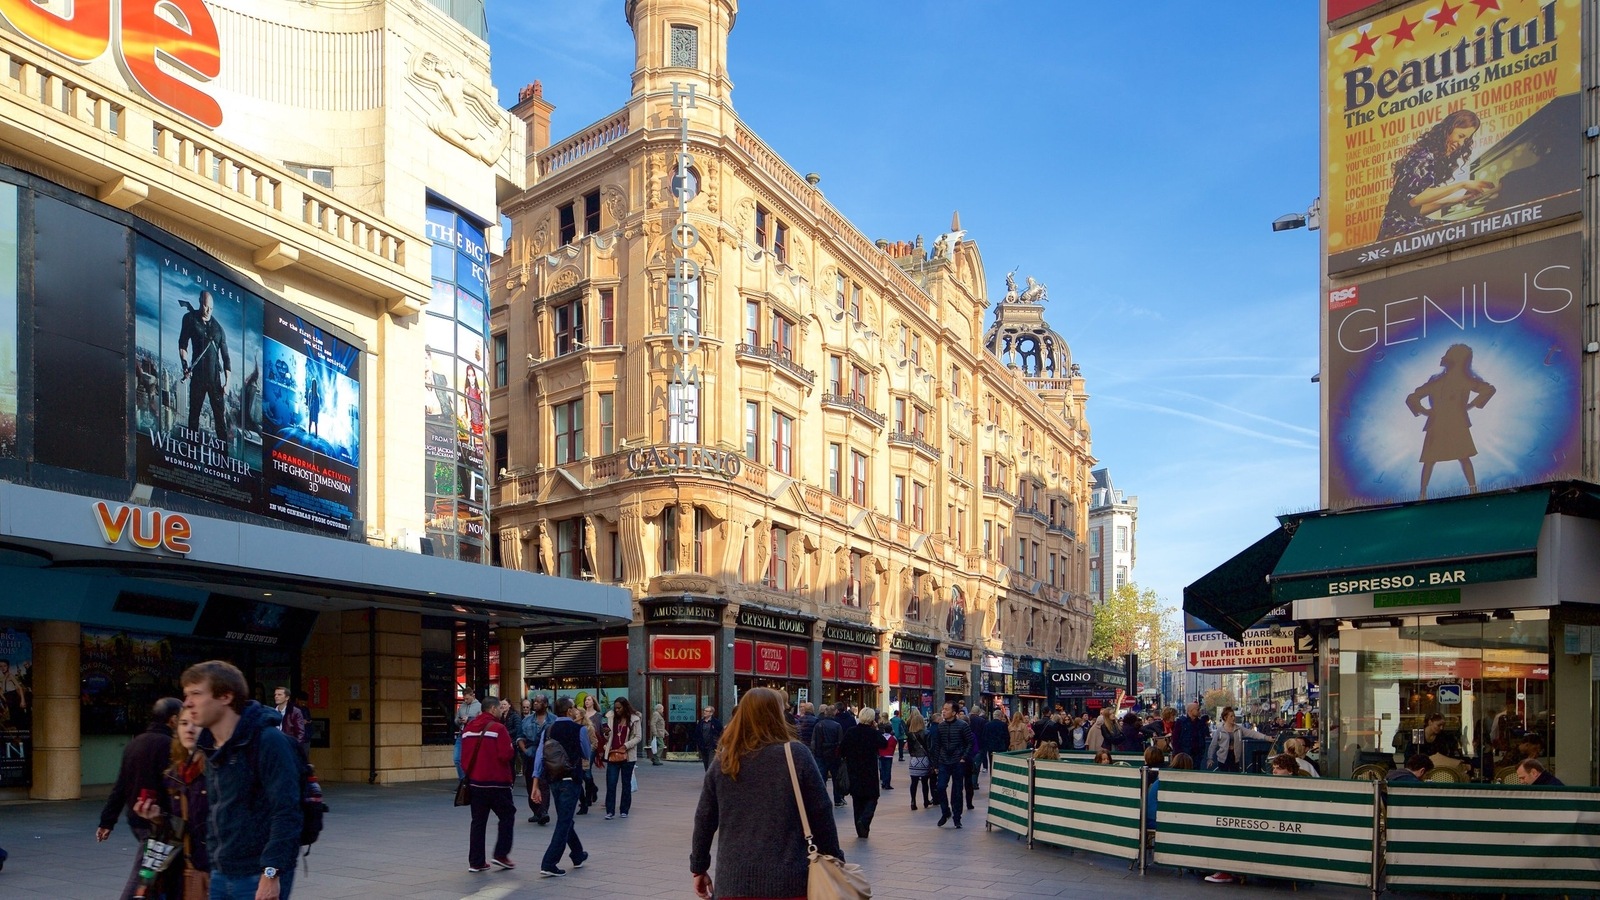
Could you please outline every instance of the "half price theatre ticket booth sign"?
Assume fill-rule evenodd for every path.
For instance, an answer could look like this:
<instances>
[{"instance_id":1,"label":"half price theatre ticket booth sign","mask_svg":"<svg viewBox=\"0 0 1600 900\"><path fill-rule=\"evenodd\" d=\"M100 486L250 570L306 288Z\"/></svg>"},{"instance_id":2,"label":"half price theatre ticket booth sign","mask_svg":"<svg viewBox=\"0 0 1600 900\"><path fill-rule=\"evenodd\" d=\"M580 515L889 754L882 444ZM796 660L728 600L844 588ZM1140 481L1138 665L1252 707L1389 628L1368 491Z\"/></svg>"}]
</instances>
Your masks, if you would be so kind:
<instances>
[{"instance_id":1,"label":"half price theatre ticket booth sign","mask_svg":"<svg viewBox=\"0 0 1600 900\"><path fill-rule=\"evenodd\" d=\"M1330 275L1378 266L1576 215L1581 211L1581 0L1480 0L1455 4L1427 0L1403 7L1330 37L1327 49L1327 231Z\"/></svg>"},{"instance_id":2,"label":"half price theatre ticket booth sign","mask_svg":"<svg viewBox=\"0 0 1600 900\"><path fill-rule=\"evenodd\" d=\"M1288 614L1288 606L1282 606L1267 616L1259 626L1245 631L1243 641L1237 641L1192 616L1185 615L1186 668L1192 672L1258 670L1308 671L1312 661L1310 652L1301 652L1294 637L1294 625Z\"/></svg>"}]
</instances>

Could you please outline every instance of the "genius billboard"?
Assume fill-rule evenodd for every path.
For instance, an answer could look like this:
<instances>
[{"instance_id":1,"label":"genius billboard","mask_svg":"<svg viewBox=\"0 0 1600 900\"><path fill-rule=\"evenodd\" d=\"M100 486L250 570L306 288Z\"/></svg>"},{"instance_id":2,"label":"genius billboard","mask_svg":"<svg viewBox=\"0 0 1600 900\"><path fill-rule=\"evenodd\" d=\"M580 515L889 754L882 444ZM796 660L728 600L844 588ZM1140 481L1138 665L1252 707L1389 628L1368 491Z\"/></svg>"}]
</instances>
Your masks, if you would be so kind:
<instances>
[{"instance_id":1,"label":"genius billboard","mask_svg":"<svg viewBox=\"0 0 1600 900\"><path fill-rule=\"evenodd\" d=\"M1581 471L1582 237L1573 233L1329 291L1325 348L1327 500L1330 509L1398 502L1580 477Z\"/></svg>"},{"instance_id":2,"label":"genius billboard","mask_svg":"<svg viewBox=\"0 0 1600 900\"><path fill-rule=\"evenodd\" d=\"M1550 223L1581 213L1581 0L1428 0L1402 7L1329 37L1326 48L1327 246L1329 273L1334 275L1419 257L1448 248Z\"/></svg>"}]
</instances>

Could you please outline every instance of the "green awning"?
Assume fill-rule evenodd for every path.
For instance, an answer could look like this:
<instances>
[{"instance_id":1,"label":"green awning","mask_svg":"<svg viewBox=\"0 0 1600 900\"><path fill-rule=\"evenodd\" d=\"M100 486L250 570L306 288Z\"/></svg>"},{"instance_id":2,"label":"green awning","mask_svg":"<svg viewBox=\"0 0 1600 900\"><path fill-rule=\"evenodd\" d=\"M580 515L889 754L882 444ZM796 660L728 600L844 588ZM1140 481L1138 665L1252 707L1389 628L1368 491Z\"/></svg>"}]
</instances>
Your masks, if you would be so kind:
<instances>
[{"instance_id":1,"label":"green awning","mask_svg":"<svg viewBox=\"0 0 1600 900\"><path fill-rule=\"evenodd\" d=\"M1289 531L1280 527L1184 589L1183 598L1184 611L1236 640L1243 641L1243 633L1263 618L1282 602L1273 598L1269 577L1290 543Z\"/></svg>"},{"instance_id":2,"label":"green awning","mask_svg":"<svg viewBox=\"0 0 1600 900\"><path fill-rule=\"evenodd\" d=\"M1272 596L1279 602L1316 597L1425 589L1535 577L1536 549L1552 492L1546 488L1424 502L1397 507L1317 515L1300 519L1287 549L1271 574Z\"/></svg>"}]
</instances>

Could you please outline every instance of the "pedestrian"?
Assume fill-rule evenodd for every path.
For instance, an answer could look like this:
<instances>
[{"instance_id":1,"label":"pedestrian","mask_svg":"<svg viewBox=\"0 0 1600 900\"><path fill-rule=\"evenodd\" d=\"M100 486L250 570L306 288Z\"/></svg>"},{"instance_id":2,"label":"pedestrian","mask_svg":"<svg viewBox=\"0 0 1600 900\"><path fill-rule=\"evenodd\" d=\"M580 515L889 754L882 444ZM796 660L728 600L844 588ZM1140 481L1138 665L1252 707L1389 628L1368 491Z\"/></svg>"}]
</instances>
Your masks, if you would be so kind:
<instances>
[{"instance_id":1,"label":"pedestrian","mask_svg":"<svg viewBox=\"0 0 1600 900\"><path fill-rule=\"evenodd\" d=\"M835 807L844 807L847 784L845 772L840 754L840 747L845 730L836 716L820 717L812 731L810 748L824 786L832 778ZM839 703L841 709L845 706Z\"/></svg>"},{"instance_id":2,"label":"pedestrian","mask_svg":"<svg viewBox=\"0 0 1600 900\"><path fill-rule=\"evenodd\" d=\"M1087 744L1092 724L1088 716L1080 713L1072 717L1072 726L1068 731L1071 749L1075 751L1088 752Z\"/></svg>"},{"instance_id":3,"label":"pedestrian","mask_svg":"<svg viewBox=\"0 0 1600 900\"><path fill-rule=\"evenodd\" d=\"M510 767L514 749L508 730L499 718L502 711L509 711L509 705L489 695L482 704L483 712L468 723L463 732L462 746L466 767L471 809L468 871L475 873L488 870L491 864L507 871L516 868L509 856L513 841L516 811L511 789L514 777ZM486 827L490 811L496 815L498 830L492 857L485 859Z\"/></svg>"},{"instance_id":4,"label":"pedestrian","mask_svg":"<svg viewBox=\"0 0 1600 900\"><path fill-rule=\"evenodd\" d=\"M278 713L250 700L243 673L230 663L214 659L191 666L181 675L185 707L203 730L196 743L206 758L205 776L209 811L208 850L211 866L210 900L288 900L291 892L302 825L301 798L303 773L298 749L277 727Z\"/></svg>"},{"instance_id":5,"label":"pedestrian","mask_svg":"<svg viewBox=\"0 0 1600 900\"><path fill-rule=\"evenodd\" d=\"M1205 759L1205 753L1210 739L1209 728L1206 721L1200 716L1200 707L1198 703L1190 703L1187 707L1185 716L1176 720L1173 727L1173 750L1187 754L1193 759L1200 760Z\"/></svg>"},{"instance_id":6,"label":"pedestrian","mask_svg":"<svg viewBox=\"0 0 1600 900\"><path fill-rule=\"evenodd\" d=\"M818 717L815 713L813 704L808 701L799 703L795 725L799 741L807 747L811 747L813 731L818 721Z\"/></svg>"},{"instance_id":7,"label":"pedestrian","mask_svg":"<svg viewBox=\"0 0 1600 900\"><path fill-rule=\"evenodd\" d=\"M202 900L209 896L210 866L205 841L209 809L204 772L205 759L197 747L200 729L190 711L184 710L179 716L175 735L170 746L170 762L163 779L174 832L180 835L181 865L175 859L166 871L173 873L168 896L174 900ZM153 798L135 802L135 812L158 825L164 813Z\"/></svg>"},{"instance_id":8,"label":"pedestrian","mask_svg":"<svg viewBox=\"0 0 1600 900\"><path fill-rule=\"evenodd\" d=\"M714 707L706 706L702 711L702 717L695 727L696 744L704 770L709 771L711 762L716 753L724 726L716 716Z\"/></svg>"},{"instance_id":9,"label":"pedestrian","mask_svg":"<svg viewBox=\"0 0 1600 900\"><path fill-rule=\"evenodd\" d=\"M552 719L548 709L548 698L542 693L533 697L530 703L530 714L523 717L518 728L516 745L521 753L525 785L528 791L530 812L529 823L536 823L542 826L549 824L548 805L548 790L539 794L540 800L536 803L532 789L535 783L534 759L542 743L545 731Z\"/></svg>"},{"instance_id":10,"label":"pedestrian","mask_svg":"<svg viewBox=\"0 0 1600 900\"><path fill-rule=\"evenodd\" d=\"M464 689L461 702L457 706L454 719L455 729L455 743L453 761L459 778L465 778L465 773L462 767L461 754L462 741L461 734L467 723L482 713L482 707L478 700L474 689L468 687Z\"/></svg>"},{"instance_id":11,"label":"pedestrian","mask_svg":"<svg viewBox=\"0 0 1600 900\"><path fill-rule=\"evenodd\" d=\"M808 887L808 837L817 852L845 860L825 789L805 744L796 743L794 734L782 717L781 695L771 689L755 688L745 691L729 723L717 765L706 774L695 815L690 864L695 891L700 898L804 898ZM716 879L710 878L712 838L717 842ZM812 832L802 827L795 783Z\"/></svg>"},{"instance_id":12,"label":"pedestrian","mask_svg":"<svg viewBox=\"0 0 1600 900\"><path fill-rule=\"evenodd\" d=\"M914 812L918 809L917 800L920 786L924 809L932 808L932 784L933 778L929 755L927 725L920 711L914 707L909 711L906 721L906 743L910 758L909 769L910 779L911 808Z\"/></svg>"},{"instance_id":13,"label":"pedestrian","mask_svg":"<svg viewBox=\"0 0 1600 900\"><path fill-rule=\"evenodd\" d=\"M607 714L610 738L606 746L606 774L605 819L611 820L617 810L616 797L619 780L621 784L621 798L620 811L622 818L628 818L631 806L632 780L637 760L637 749L643 735L640 717L626 698L618 698L613 704L613 710Z\"/></svg>"},{"instance_id":14,"label":"pedestrian","mask_svg":"<svg viewBox=\"0 0 1600 900\"><path fill-rule=\"evenodd\" d=\"M308 748L307 721L303 712L292 700L291 694L287 687L279 686L274 689L274 709L282 718L281 724L277 727L298 744Z\"/></svg>"},{"instance_id":15,"label":"pedestrian","mask_svg":"<svg viewBox=\"0 0 1600 900\"><path fill-rule=\"evenodd\" d=\"M996 708L985 725L982 746L985 767L992 769L992 758L994 753L1005 752L1009 749L1011 727L1007 716L1002 708Z\"/></svg>"},{"instance_id":16,"label":"pedestrian","mask_svg":"<svg viewBox=\"0 0 1600 900\"><path fill-rule=\"evenodd\" d=\"M1528 758L1519 763L1515 774L1518 782L1524 785L1544 787L1564 786L1564 783L1551 772L1536 758Z\"/></svg>"},{"instance_id":17,"label":"pedestrian","mask_svg":"<svg viewBox=\"0 0 1600 900\"><path fill-rule=\"evenodd\" d=\"M1143 752L1145 741L1144 724L1136 713L1130 711L1123 716L1120 730L1109 746L1115 751L1132 753Z\"/></svg>"},{"instance_id":18,"label":"pedestrian","mask_svg":"<svg viewBox=\"0 0 1600 900\"><path fill-rule=\"evenodd\" d=\"M1246 738L1271 741L1270 737L1246 725L1238 724L1233 706L1229 706L1222 709L1222 722L1213 732L1206 758L1210 768L1220 771L1241 772L1244 758L1244 742Z\"/></svg>"},{"instance_id":19,"label":"pedestrian","mask_svg":"<svg viewBox=\"0 0 1600 900\"><path fill-rule=\"evenodd\" d=\"M885 745L879 756L878 764L881 783L880 787L884 790L892 790L892 773L895 760L895 751L903 743L894 736L893 729L880 713L878 729L885 740Z\"/></svg>"},{"instance_id":20,"label":"pedestrian","mask_svg":"<svg viewBox=\"0 0 1600 900\"><path fill-rule=\"evenodd\" d=\"M896 741L899 761L904 761L906 753L905 741L906 737L905 722L898 707L890 718L890 726L892 734Z\"/></svg>"},{"instance_id":21,"label":"pedestrian","mask_svg":"<svg viewBox=\"0 0 1600 900\"><path fill-rule=\"evenodd\" d=\"M965 767L970 761L973 737L970 726L957 717L955 704L947 701L942 709L941 719L930 738L930 762L938 774L935 791L938 796L942 814L937 824L941 827L951 820L953 808L955 827L961 829L962 797L962 786L966 780Z\"/></svg>"},{"instance_id":22,"label":"pedestrian","mask_svg":"<svg viewBox=\"0 0 1600 900\"><path fill-rule=\"evenodd\" d=\"M985 715L981 706L971 710L966 716L966 720L977 742L977 753L970 759L975 765L972 771L970 780L975 783L977 775L977 770L981 769L987 758L986 746L988 738L987 726L989 722L989 717Z\"/></svg>"},{"instance_id":23,"label":"pedestrian","mask_svg":"<svg viewBox=\"0 0 1600 900\"><path fill-rule=\"evenodd\" d=\"M1032 742L1033 732L1026 716L1018 710L1011 718L1009 729L1009 742L1005 749L1012 752L1030 749Z\"/></svg>"},{"instance_id":24,"label":"pedestrian","mask_svg":"<svg viewBox=\"0 0 1600 900\"><path fill-rule=\"evenodd\" d=\"M534 762L536 778L531 790L533 802L539 802L543 789L540 785L548 785L550 800L556 811L556 824L552 832L550 843L541 862L540 875L544 877L561 877L568 873L558 866L564 851L569 851L573 868L581 868L588 857L575 829L575 812L582 789L580 762L592 752L587 730L578 720L585 718L582 710L574 705L569 697L557 697L554 710L556 717L546 730L546 741L540 745ZM550 771L546 770L545 748L552 741L561 747L566 758L566 772L558 771L553 760Z\"/></svg>"},{"instance_id":25,"label":"pedestrian","mask_svg":"<svg viewBox=\"0 0 1600 900\"><path fill-rule=\"evenodd\" d=\"M652 766L660 766L666 750L667 727L664 715L664 706L658 703L654 705L650 722L650 745L649 754Z\"/></svg>"},{"instance_id":26,"label":"pedestrian","mask_svg":"<svg viewBox=\"0 0 1600 900\"><path fill-rule=\"evenodd\" d=\"M603 753L609 738L605 715L599 708L595 695L583 694L581 700L585 722L590 730L589 736L593 750L593 757L585 761L584 772L584 797L579 809L579 814L586 814L590 806L598 802L600 794L595 778L595 768L604 768Z\"/></svg>"},{"instance_id":27,"label":"pedestrian","mask_svg":"<svg viewBox=\"0 0 1600 900\"><path fill-rule=\"evenodd\" d=\"M856 724L844 733L840 746L840 755L846 769L857 836L863 840L867 839L880 795L879 770L880 755L887 743L877 726L876 711L869 707L863 707L858 715Z\"/></svg>"},{"instance_id":28,"label":"pedestrian","mask_svg":"<svg viewBox=\"0 0 1600 900\"><path fill-rule=\"evenodd\" d=\"M119 817L124 814L137 843L137 848L132 871L121 895L124 900L134 897L140 885L140 872L144 843L152 833L151 820L135 811L135 805L142 799L153 799L160 813L167 814L171 808L164 787L164 774L172 755L172 743L184 702L170 697L157 700L152 707L149 724L144 732L132 739L124 749L117 779L101 813L95 839L101 843L108 839ZM171 885L164 879L158 887L158 893L165 893Z\"/></svg>"}]
</instances>

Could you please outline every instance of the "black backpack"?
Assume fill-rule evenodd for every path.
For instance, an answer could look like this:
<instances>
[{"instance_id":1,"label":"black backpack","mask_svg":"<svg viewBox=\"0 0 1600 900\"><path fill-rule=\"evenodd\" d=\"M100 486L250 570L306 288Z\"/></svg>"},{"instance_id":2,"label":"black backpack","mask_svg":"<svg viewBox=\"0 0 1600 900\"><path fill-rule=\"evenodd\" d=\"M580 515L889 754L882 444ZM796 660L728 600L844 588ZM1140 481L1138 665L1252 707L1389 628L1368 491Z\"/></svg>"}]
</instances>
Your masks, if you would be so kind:
<instances>
[{"instance_id":1,"label":"black backpack","mask_svg":"<svg viewBox=\"0 0 1600 900\"><path fill-rule=\"evenodd\" d=\"M290 739L299 768L300 804L302 823L299 845L308 848L317 841L324 828L324 818L330 807L326 804L313 766L309 760L307 749L300 743ZM260 736L249 744L252 769L258 768Z\"/></svg>"},{"instance_id":2,"label":"black backpack","mask_svg":"<svg viewBox=\"0 0 1600 900\"><path fill-rule=\"evenodd\" d=\"M554 738L547 738L543 745L543 772L542 776L545 781L551 783L568 778L572 772L572 762L564 745L558 740Z\"/></svg>"}]
</instances>

